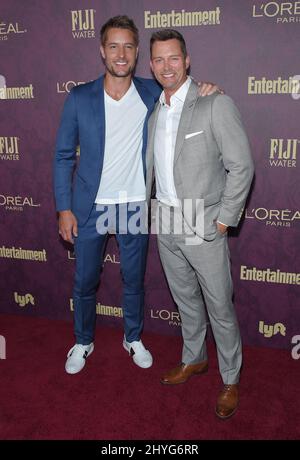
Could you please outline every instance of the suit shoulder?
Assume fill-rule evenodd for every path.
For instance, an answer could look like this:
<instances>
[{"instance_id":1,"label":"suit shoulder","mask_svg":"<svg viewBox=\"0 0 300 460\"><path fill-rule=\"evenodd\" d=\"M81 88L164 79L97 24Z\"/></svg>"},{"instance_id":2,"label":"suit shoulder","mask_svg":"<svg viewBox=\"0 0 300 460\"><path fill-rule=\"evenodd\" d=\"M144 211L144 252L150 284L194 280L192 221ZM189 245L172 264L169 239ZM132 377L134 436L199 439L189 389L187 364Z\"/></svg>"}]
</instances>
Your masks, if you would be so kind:
<instances>
[{"instance_id":1,"label":"suit shoulder","mask_svg":"<svg viewBox=\"0 0 300 460\"><path fill-rule=\"evenodd\" d=\"M157 82L157 81L151 78L135 77L134 76L134 81L139 84L145 88L153 95L156 100L158 99L161 93L162 89L158 83Z\"/></svg>"},{"instance_id":2,"label":"suit shoulder","mask_svg":"<svg viewBox=\"0 0 300 460\"><path fill-rule=\"evenodd\" d=\"M153 85L158 86L158 84L155 79L150 78L146 78L142 77L134 76L134 80L145 86L151 86Z\"/></svg>"},{"instance_id":3,"label":"suit shoulder","mask_svg":"<svg viewBox=\"0 0 300 460\"><path fill-rule=\"evenodd\" d=\"M223 123L225 120L239 120L239 124L241 121L241 114L239 109L231 97L227 95L218 95L214 100L212 104L211 115L213 120L217 121L218 120Z\"/></svg>"},{"instance_id":4,"label":"suit shoulder","mask_svg":"<svg viewBox=\"0 0 300 460\"><path fill-rule=\"evenodd\" d=\"M195 106L198 110L205 111L205 113L211 113L212 109L212 107L216 98L218 97L218 93L213 93L212 95L206 96L203 97L197 94L196 99L196 106Z\"/></svg>"},{"instance_id":5,"label":"suit shoulder","mask_svg":"<svg viewBox=\"0 0 300 460\"><path fill-rule=\"evenodd\" d=\"M212 99L212 106L215 108L221 109L224 108L224 109L236 106L233 100L230 96L224 94L214 93L213 97L215 95L214 99Z\"/></svg>"},{"instance_id":6,"label":"suit shoulder","mask_svg":"<svg viewBox=\"0 0 300 460\"><path fill-rule=\"evenodd\" d=\"M225 95L216 92L211 95L203 97L199 96L197 99L197 106L203 110L209 111L212 117L218 114L231 113L237 112L238 110L233 100L229 95Z\"/></svg>"},{"instance_id":7,"label":"suit shoulder","mask_svg":"<svg viewBox=\"0 0 300 460\"><path fill-rule=\"evenodd\" d=\"M71 91L75 93L77 94L75 95L85 94L89 93L97 80L95 80L85 83L83 83L73 87Z\"/></svg>"}]
</instances>

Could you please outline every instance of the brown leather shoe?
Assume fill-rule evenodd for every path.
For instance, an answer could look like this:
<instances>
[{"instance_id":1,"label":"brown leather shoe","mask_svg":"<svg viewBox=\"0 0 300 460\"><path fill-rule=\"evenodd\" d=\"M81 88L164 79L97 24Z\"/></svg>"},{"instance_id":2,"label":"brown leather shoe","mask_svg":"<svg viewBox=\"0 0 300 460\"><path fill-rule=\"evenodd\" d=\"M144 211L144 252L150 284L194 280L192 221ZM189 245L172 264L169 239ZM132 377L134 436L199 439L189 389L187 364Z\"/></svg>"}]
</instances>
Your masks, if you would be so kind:
<instances>
[{"instance_id":1,"label":"brown leather shoe","mask_svg":"<svg viewBox=\"0 0 300 460\"><path fill-rule=\"evenodd\" d=\"M161 378L161 383L171 385L180 384L185 382L193 375L202 374L208 371L208 362L206 361L199 362L201 363L187 365L183 363L179 366L171 370L167 373Z\"/></svg>"},{"instance_id":2,"label":"brown leather shoe","mask_svg":"<svg viewBox=\"0 0 300 460\"><path fill-rule=\"evenodd\" d=\"M216 414L219 418L224 419L231 417L236 411L238 406L239 399L238 394L238 384L229 384L224 386L222 390L219 394L217 401L216 410Z\"/></svg>"}]
</instances>

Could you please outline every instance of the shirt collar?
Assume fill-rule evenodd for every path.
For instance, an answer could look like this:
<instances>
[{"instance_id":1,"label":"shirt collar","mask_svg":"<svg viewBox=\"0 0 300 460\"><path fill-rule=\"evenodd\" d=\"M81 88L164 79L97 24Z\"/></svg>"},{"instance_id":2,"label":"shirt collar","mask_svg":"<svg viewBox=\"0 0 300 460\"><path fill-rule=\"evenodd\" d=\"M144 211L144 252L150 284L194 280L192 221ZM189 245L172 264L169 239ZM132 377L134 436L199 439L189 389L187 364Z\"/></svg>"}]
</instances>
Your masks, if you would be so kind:
<instances>
[{"instance_id":1,"label":"shirt collar","mask_svg":"<svg viewBox=\"0 0 300 460\"><path fill-rule=\"evenodd\" d=\"M174 94L170 97L171 106L180 103L184 103L187 94L191 81L191 77L189 76L188 75L186 80ZM160 96L159 101L161 105L166 105L166 104L165 94L163 90Z\"/></svg>"}]
</instances>

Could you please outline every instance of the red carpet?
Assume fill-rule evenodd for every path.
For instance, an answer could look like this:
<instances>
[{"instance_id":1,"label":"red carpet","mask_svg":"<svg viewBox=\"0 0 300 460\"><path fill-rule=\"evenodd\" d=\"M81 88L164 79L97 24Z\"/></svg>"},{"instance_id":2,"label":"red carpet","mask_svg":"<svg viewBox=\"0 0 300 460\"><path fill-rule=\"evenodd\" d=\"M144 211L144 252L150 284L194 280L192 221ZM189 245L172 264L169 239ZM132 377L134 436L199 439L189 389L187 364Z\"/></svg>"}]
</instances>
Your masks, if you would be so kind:
<instances>
[{"instance_id":1,"label":"red carpet","mask_svg":"<svg viewBox=\"0 0 300 460\"><path fill-rule=\"evenodd\" d=\"M65 439L156 440L279 439L300 439L300 401L299 394L300 372L300 361L293 360L289 351L263 348L244 347L244 365L240 389L240 407L235 416L227 421L218 420L214 412L215 402L221 383L217 367L216 354L213 344L209 344L210 369L206 375L192 377L188 383L174 387L160 385L159 378L162 373L177 363L180 358L181 338L146 334L142 335L144 342L153 353L154 363L152 368L144 370L136 367L122 347L122 330L97 327L95 349L82 373L73 376L67 375L64 370L66 353L73 344L72 323L53 321L41 318L0 315L0 334L6 338L6 360L1 360L0 395L1 400L0 439Z\"/></svg>"}]
</instances>

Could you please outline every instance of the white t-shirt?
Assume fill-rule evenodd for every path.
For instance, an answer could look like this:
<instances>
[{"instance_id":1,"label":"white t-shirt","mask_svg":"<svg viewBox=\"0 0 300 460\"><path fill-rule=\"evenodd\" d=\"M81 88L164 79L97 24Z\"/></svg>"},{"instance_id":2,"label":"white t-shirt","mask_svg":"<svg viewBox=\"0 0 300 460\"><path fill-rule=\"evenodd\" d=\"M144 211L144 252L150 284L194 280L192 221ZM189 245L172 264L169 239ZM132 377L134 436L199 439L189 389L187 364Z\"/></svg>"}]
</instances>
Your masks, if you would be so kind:
<instances>
[{"instance_id":1,"label":"white t-shirt","mask_svg":"<svg viewBox=\"0 0 300 460\"><path fill-rule=\"evenodd\" d=\"M106 122L104 161L100 184L95 202L98 204L112 204L138 201L142 201L146 199L145 181L144 179L142 158L143 132L144 123L147 112L147 108L140 97L133 82L130 87L123 97L117 101L112 98L104 91L105 116Z\"/></svg>"}]
</instances>

